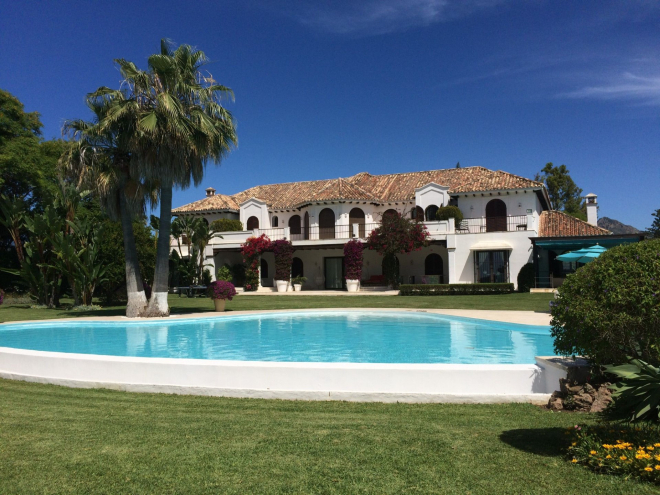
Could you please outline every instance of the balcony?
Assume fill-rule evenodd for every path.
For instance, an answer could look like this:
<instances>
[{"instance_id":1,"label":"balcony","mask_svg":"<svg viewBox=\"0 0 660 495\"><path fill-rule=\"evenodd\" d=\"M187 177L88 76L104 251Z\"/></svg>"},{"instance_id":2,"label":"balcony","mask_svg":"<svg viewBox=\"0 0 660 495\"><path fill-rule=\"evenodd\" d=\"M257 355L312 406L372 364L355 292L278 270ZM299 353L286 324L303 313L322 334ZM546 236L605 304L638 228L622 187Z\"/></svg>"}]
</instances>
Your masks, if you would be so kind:
<instances>
[{"instance_id":1,"label":"balcony","mask_svg":"<svg viewBox=\"0 0 660 495\"><path fill-rule=\"evenodd\" d=\"M294 228L285 228L255 229L254 233L258 236L264 234L272 240L278 240L287 238L293 242L298 241L319 241L339 239L344 240L355 238L366 239L372 231L380 225L379 223L371 223L367 224L337 225L333 227L321 227L317 226Z\"/></svg>"},{"instance_id":2,"label":"balcony","mask_svg":"<svg viewBox=\"0 0 660 495\"><path fill-rule=\"evenodd\" d=\"M466 218L461 221L459 226L455 228L455 233L460 234L468 234L492 232L508 232L532 230L531 226L529 223L527 215L519 215L515 216L482 217L478 218Z\"/></svg>"}]
</instances>

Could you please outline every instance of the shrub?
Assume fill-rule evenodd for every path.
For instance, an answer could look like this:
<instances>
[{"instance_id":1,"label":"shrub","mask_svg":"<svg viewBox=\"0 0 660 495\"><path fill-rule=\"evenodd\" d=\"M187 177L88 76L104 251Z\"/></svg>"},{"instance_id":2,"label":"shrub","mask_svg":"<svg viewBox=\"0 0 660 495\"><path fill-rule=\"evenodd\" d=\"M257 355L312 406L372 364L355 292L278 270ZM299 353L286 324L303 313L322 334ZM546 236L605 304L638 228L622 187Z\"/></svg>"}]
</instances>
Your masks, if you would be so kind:
<instances>
[{"instance_id":1,"label":"shrub","mask_svg":"<svg viewBox=\"0 0 660 495\"><path fill-rule=\"evenodd\" d=\"M203 271L202 276L201 285L207 286L211 284L212 280L212 275L209 269L205 268Z\"/></svg>"},{"instance_id":2,"label":"shrub","mask_svg":"<svg viewBox=\"0 0 660 495\"><path fill-rule=\"evenodd\" d=\"M596 472L638 478L660 484L660 430L655 426L643 425L610 424L604 423L594 426L576 425L567 431L571 440L571 445L568 449L568 456L571 462L583 464Z\"/></svg>"},{"instance_id":3,"label":"shrub","mask_svg":"<svg viewBox=\"0 0 660 495\"><path fill-rule=\"evenodd\" d=\"M210 229L215 232L226 232L243 231L243 223L239 220L222 218L214 221L210 224Z\"/></svg>"},{"instance_id":4,"label":"shrub","mask_svg":"<svg viewBox=\"0 0 660 495\"><path fill-rule=\"evenodd\" d=\"M401 284L399 295L403 296L422 295L472 295L477 294L481 295L490 294L503 294L513 292L514 288L512 283L481 283L477 284Z\"/></svg>"},{"instance_id":5,"label":"shrub","mask_svg":"<svg viewBox=\"0 0 660 495\"><path fill-rule=\"evenodd\" d=\"M345 278L348 280L360 280L362 275L363 261L363 254L364 244L356 239L352 239L344 245Z\"/></svg>"},{"instance_id":6,"label":"shrub","mask_svg":"<svg viewBox=\"0 0 660 495\"><path fill-rule=\"evenodd\" d=\"M295 285L301 285L306 282L307 282L307 278L303 276L298 276L292 279L292 283Z\"/></svg>"},{"instance_id":7,"label":"shrub","mask_svg":"<svg viewBox=\"0 0 660 495\"><path fill-rule=\"evenodd\" d=\"M520 270L517 277L518 292L530 292L530 289L535 286L535 271L533 263L526 263Z\"/></svg>"},{"instance_id":8,"label":"shrub","mask_svg":"<svg viewBox=\"0 0 660 495\"><path fill-rule=\"evenodd\" d=\"M233 278L231 283L235 283L235 285L240 287L245 284L246 274L246 268L244 264L238 263L230 266L230 270Z\"/></svg>"},{"instance_id":9,"label":"shrub","mask_svg":"<svg viewBox=\"0 0 660 495\"><path fill-rule=\"evenodd\" d=\"M660 365L660 257L660 239L612 248L590 263L568 276L558 291L558 298L551 302L552 334L555 339L555 351L563 355L582 355L588 357L595 365L627 363L629 357L642 360L654 366Z\"/></svg>"},{"instance_id":10,"label":"shrub","mask_svg":"<svg viewBox=\"0 0 660 495\"><path fill-rule=\"evenodd\" d=\"M460 209L456 206L446 206L438 208L436 215L436 220L448 220L451 218L455 218L455 227L459 227L460 223L464 218L462 213Z\"/></svg>"},{"instance_id":11,"label":"shrub","mask_svg":"<svg viewBox=\"0 0 660 495\"><path fill-rule=\"evenodd\" d=\"M644 421L660 423L660 369L638 360L631 360L630 364L614 366L605 366L606 372L613 374L619 379L612 387L614 391L612 396L614 400L605 412L609 420L632 422Z\"/></svg>"},{"instance_id":12,"label":"shrub","mask_svg":"<svg viewBox=\"0 0 660 495\"><path fill-rule=\"evenodd\" d=\"M231 301L233 297L237 295L235 288L233 284L226 281L218 280L211 283L208 288L208 292L209 296L213 299L220 299L227 300Z\"/></svg>"},{"instance_id":13,"label":"shrub","mask_svg":"<svg viewBox=\"0 0 660 495\"><path fill-rule=\"evenodd\" d=\"M291 271L293 256L295 249L290 241L282 239L272 242L269 249L274 253L275 261L275 280L282 280L289 281L291 277Z\"/></svg>"},{"instance_id":14,"label":"shrub","mask_svg":"<svg viewBox=\"0 0 660 495\"><path fill-rule=\"evenodd\" d=\"M232 275L230 268L226 264L218 269L216 276L216 279L222 281L231 282L233 278Z\"/></svg>"},{"instance_id":15,"label":"shrub","mask_svg":"<svg viewBox=\"0 0 660 495\"><path fill-rule=\"evenodd\" d=\"M259 266L261 254L269 248L270 244L269 238L264 233L261 236L248 238L241 248L241 252L244 258L245 268L245 278L244 289L247 291L256 291L259 286Z\"/></svg>"}]
</instances>

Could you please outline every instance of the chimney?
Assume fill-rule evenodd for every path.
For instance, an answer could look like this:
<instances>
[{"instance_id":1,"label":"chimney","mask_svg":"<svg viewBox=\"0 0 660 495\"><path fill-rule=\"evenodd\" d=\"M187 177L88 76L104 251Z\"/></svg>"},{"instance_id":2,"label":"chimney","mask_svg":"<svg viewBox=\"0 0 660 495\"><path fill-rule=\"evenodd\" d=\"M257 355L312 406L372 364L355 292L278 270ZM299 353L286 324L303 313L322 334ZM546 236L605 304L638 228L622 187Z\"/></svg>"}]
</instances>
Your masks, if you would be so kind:
<instances>
[{"instance_id":1,"label":"chimney","mask_svg":"<svg viewBox=\"0 0 660 495\"><path fill-rule=\"evenodd\" d=\"M598 211L597 196L592 193L585 195L587 215L587 222L592 225L597 226L598 216Z\"/></svg>"},{"instance_id":2,"label":"chimney","mask_svg":"<svg viewBox=\"0 0 660 495\"><path fill-rule=\"evenodd\" d=\"M214 188L210 187L206 189L206 195L207 197L214 196L216 191Z\"/></svg>"}]
</instances>

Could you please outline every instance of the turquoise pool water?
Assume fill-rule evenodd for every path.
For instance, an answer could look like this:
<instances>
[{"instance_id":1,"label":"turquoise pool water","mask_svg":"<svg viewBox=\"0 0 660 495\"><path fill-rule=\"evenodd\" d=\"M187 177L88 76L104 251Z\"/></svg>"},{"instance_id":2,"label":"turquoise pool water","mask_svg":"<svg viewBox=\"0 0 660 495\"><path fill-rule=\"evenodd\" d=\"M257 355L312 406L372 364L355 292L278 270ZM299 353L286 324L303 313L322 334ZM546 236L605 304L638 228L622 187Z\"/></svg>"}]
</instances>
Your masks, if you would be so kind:
<instances>
[{"instance_id":1,"label":"turquoise pool water","mask_svg":"<svg viewBox=\"0 0 660 495\"><path fill-rule=\"evenodd\" d=\"M554 355L550 327L521 325L417 312L295 312L193 319L174 318L160 321L136 322L94 322L68 321L44 323L9 324L0 326L0 347L59 352L120 356L262 361L305 362L407 363L532 364L536 355Z\"/></svg>"}]
</instances>

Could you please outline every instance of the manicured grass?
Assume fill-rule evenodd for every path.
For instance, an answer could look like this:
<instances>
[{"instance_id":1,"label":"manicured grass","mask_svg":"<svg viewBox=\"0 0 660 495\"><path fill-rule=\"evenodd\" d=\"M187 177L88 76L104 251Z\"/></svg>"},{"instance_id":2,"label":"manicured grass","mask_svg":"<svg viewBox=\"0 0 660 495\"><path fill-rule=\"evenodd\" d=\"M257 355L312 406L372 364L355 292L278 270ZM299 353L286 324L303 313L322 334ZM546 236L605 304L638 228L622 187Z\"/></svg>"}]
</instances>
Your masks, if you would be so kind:
<instances>
[{"instance_id":1,"label":"manicured grass","mask_svg":"<svg viewBox=\"0 0 660 495\"><path fill-rule=\"evenodd\" d=\"M564 429L578 421L593 423L591 416L546 411L531 405L447 405L277 401L121 393L104 390L84 390L0 380L0 493L376 493L511 494L655 494L657 487L612 476L598 475L563 458L568 438Z\"/></svg>"},{"instance_id":2,"label":"manicured grass","mask_svg":"<svg viewBox=\"0 0 660 495\"><path fill-rule=\"evenodd\" d=\"M227 311L246 310L336 308L416 308L509 310L548 312L552 294L515 293L502 295L429 296L284 296L252 296L238 296L227 304ZM28 305L15 305L7 304L0 307L0 322L90 316L106 316L123 315L126 309L120 306L106 307L98 311L86 312L78 312L62 309L33 309ZM213 311L214 307L211 298L191 298L170 296L169 301L172 314Z\"/></svg>"}]
</instances>

